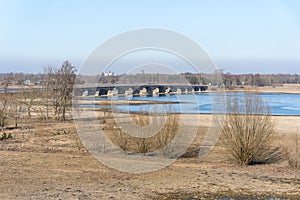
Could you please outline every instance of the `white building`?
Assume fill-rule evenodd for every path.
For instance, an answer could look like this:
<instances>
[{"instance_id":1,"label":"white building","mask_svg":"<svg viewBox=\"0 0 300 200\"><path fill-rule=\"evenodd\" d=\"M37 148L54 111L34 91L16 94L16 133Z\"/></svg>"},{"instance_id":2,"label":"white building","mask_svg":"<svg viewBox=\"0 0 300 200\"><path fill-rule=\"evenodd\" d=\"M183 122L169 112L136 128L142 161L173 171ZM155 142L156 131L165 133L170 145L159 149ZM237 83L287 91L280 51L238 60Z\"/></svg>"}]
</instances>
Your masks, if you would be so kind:
<instances>
[{"instance_id":1,"label":"white building","mask_svg":"<svg viewBox=\"0 0 300 200\"><path fill-rule=\"evenodd\" d=\"M24 85L33 85L33 83L29 80L28 79L24 81Z\"/></svg>"},{"instance_id":2,"label":"white building","mask_svg":"<svg viewBox=\"0 0 300 200\"><path fill-rule=\"evenodd\" d=\"M115 73L110 71L108 72L104 72L104 76L113 76L114 74Z\"/></svg>"}]
</instances>

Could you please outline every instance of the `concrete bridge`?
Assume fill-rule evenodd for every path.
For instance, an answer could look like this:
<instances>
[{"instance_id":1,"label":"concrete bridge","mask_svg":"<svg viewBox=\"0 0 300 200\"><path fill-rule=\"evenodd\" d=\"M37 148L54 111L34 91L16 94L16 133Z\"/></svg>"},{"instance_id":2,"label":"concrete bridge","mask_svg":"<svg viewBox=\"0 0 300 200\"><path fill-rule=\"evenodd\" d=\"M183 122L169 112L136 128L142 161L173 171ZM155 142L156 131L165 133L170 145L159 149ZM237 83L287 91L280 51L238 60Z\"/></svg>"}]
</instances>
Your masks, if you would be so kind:
<instances>
[{"instance_id":1,"label":"concrete bridge","mask_svg":"<svg viewBox=\"0 0 300 200\"><path fill-rule=\"evenodd\" d=\"M120 85L113 85L93 86L95 87L89 86L77 86L75 90L75 94L78 96L92 96L90 95L99 96L116 96L120 95L131 96L143 96L165 94L186 94L204 91L208 89L208 85L183 85L177 84L179 85L173 84L143 84L139 85L127 84L124 84Z\"/></svg>"}]
</instances>

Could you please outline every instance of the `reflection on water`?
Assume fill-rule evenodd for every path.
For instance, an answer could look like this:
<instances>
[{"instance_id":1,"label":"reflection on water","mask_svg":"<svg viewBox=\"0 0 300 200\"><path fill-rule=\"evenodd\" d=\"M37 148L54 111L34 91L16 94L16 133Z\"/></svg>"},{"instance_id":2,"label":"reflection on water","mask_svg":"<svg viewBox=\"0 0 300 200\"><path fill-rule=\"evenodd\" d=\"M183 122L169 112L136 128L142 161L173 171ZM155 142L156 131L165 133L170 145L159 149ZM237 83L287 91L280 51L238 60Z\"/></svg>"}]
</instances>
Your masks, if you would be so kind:
<instances>
[{"instance_id":1,"label":"reflection on water","mask_svg":"<svg viewBox=\"0 0 300 200\"><path fill-rule=\"evenodd\" d=\"M113 97L114 99L107 97L97 97L92 100L114 100L116 99L121 100L144 101L175 102L180 102L177 104L172 104L172 109L165 109L168 110L172 110L172 112L192 114L209 114L213 113L212 105L219 103L218 100L225 96L235 95L237 93L209 93L203 92L203 93L184 95L173 95L147 96L122 97L122 96L117 97ZM294 94L272 93L260 93L263 100L269 104L271 113L273 115L291 115L300 116L300 94ZM118 110L122 112L138 112L142 110L151 112L153 109L153 105L149 104L131 105L126 104L124 105L114 105L113 108ZM85 107L101 108L108 106L90 105L81 105ZM163 104L159 104L155 107L162 108L167 106ZM243 93L238 93L238 95L243 95Z\"/></svg>"}]
</instances>

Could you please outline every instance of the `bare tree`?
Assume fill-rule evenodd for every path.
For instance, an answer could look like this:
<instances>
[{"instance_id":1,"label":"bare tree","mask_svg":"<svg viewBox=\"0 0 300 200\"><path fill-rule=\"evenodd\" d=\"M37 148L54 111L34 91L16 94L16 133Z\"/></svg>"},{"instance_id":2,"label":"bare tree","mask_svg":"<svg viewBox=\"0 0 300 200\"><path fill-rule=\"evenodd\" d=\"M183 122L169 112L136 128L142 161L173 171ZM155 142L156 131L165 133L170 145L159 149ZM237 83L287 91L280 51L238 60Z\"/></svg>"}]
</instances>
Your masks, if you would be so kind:
<instances>
[{"instance_id":1,"label":"bare tree","mask_svg":"<svg viewBox=\"0 0 300 200\"><path fill-rule=\"evenodd\" d=\"M59 119L60 113L60 87L58 81L59 81L58 74L58 68L53 66L49 66L44 69L44 70L46 74L46 78L44 81L44 82L46 89L46 93L45 97L46 101L46 117L48 120L49 116L49 104L51 104L53 109L53 119Z\"/></svg>"},{"instance_id":2,"label":"bare tree","mask_svg":"<svg viewBox=\"0 0 300 200\"><path fill-rule=\"evenodd\" d=\"M46 112L46 117L45 117L47 121L49 118L49 95L50 83L52 82L51 78L52 70L53 72L53 67L49 66L46 67L44 67L44 74L46 75L43 81L43 85L45 89L44 100L45 98Z\"/></svg>"},{"instance_id":3,"label":"bare tree","mask_svg":"<svg viewBox=\"0 0 300 200\"><path fill-rule=\"evenodd\" d=\"M35 92L33 86L30 86L29 84L29 86L22 90L21 93L21 94L23 98L22 102L25 106L27 110L27 116L30 120L31 116L31 112L34 104L34 102L36 98Z\"/></svg>"},{"instance_id":4,"label":"bare tree","mask_svg":"<svg viewBox=\"0 0 300 200\"><path fill-rule=\"evenodd\" d=\"M53 117L58 120L60 119L64 121L66 120L66 111L71 102L73 85L75 80L76 75L75 74L75 69L69 61L65 61L60 68L53 67L49 66L43 70L47 73L46 83L45 81L46 87L46 91L47 117L48 119L48 107L49 93L51 97L51 99L52 105L54 110L54 114Z\"/></svg>"},{"instance_id":5,"label":"bare tree","mask_svg":"<svg viewBox=\"0 0 300 200\"><path fill-rule=\"evenodd\" d=\"M18 124L22 111L22 102L20 101L20 97L21 98L19 94L14 94L13 96L12 94L11 102L11 106L12 112L11 110L12 117L14 120L15 128L18 128Z\"/></svg>"},{"instance_id":6,"label":"bare tree","mask_svg":"<svg viewBox=\"0 0 300 200\"><path fill-rule=\"evenodd\" d=\"M2 84L3 88L3 93L1 94L0 103L0 127L4 127L5 126L5 122L8 116L9 104L9 95L8 88L10 81L10 77L6 77Z\"/></svg>"},{"instance_id":7,"label":"bare tree","mask_svg":"<svg viewBox=\"0 0 300 200\"><path fill-rule=\"evenodd\" d=\"M234 94L229 96L228 101L228 111L223 128L221 140L229 154L241 165L246 165L258 163L265 163L271 160L275 154L271 152L271 142L274 135L274 126L270 118L270 112L268 106L257 93L248 93L246 92L242 95Z\"/></svg>"},{"instance_id":8,"label":"bare tree","mask_svg":"<svg viewBox=\"0 0 300 200\"><path fill-rule=\"evenodd\" d=\"M72 97L72 92L73 86L75 79L75 68L68 62L70 61L65 61L62 65L60 69L58 70L57 79L59 85L60 101L60 107L62 111L62 120L65 121L66 117L66 109L69 104L70 104Z\"/></svg>"},{"instance_id":9,"label":"bare tree","mask_svg":"<svg viewBox=\"0 0 300 200\"><path fill-rule=\"evenodd\" d=\"M8 105L7 96L4 95L6 94L2 94L2 95L0 103L0 127L4 127L5 126L5 122L7 118L8 112Z\"/></svg>"}]
</instances>

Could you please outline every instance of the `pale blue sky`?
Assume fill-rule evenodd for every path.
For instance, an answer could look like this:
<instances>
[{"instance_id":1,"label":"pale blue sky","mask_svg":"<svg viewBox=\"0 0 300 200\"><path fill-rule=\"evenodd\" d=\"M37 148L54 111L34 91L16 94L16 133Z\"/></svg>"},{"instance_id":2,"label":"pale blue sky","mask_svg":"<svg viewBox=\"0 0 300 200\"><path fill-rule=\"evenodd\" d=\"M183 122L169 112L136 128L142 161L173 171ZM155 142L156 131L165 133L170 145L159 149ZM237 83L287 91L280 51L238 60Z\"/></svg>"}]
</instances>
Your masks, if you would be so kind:
<instances>
[{"instance_id":1,"label":"pale blue sky","mask_svg":"<svg viewBox=\"0 0 300 200\"><path fill-rule=\"evenodd\" d=\"M265 73L300 73L300 0L237 0L233 1L219 0L196 1L156 0L101 1L49 0L0 0L0 72L42 72L45 65L59 65L66 59L70 61L78 68L91 51L104 41L120 33L134 29L148 27L153 27L170 29L186 35L200 44L214 61L218 67L234 73L256 72Z\"/></svg>"}]
</instances>

